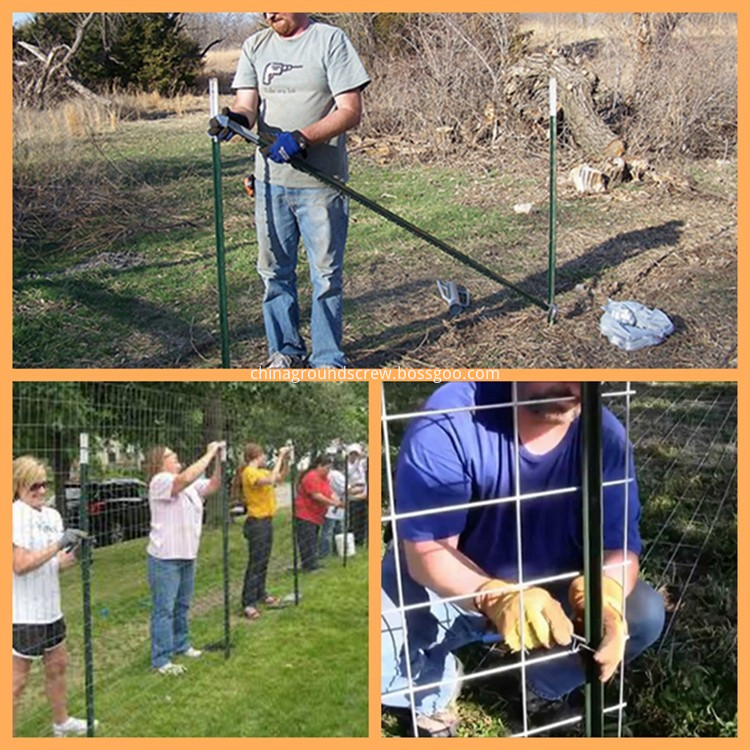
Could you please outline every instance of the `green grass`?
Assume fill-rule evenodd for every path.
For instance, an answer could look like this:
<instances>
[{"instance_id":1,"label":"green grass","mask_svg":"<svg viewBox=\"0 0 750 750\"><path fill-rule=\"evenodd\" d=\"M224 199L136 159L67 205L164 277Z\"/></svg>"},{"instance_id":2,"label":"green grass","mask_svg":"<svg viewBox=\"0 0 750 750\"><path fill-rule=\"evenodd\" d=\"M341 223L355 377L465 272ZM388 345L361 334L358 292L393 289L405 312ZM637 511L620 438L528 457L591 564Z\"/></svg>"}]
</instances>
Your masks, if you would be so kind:
<instances>
[{"instance_id":1,"label":"green grass","mask_svg":"<svg viewBox=\"0 0 750 750\"><path fill-rule=\"evenodd\" d=\"M216 365L219 355L215 246L210 142L200 117L182 122L172 120L126 123L116 132L85 139L55 141L18 149L14 163L15 206L18 212L14 242L14 364L26 367ZM358 159L350 182L354 188L510 277L525 275L532 268L545 269L543 229L538 239L526 218L518 218L507 206L496 207L464 199L467 185L489 192L508 181L494 170L471 180L459 167L410 165L383 167ZM353 203L347 257L348 288L345 315L352 337L372 330L372 307L361 300L399 281L400 267L430 269L429 273L455 274L456 263L417 238ZM265 349L260 306L262 284L256 273L252 206L240 182L250 170L251 147L233 142L222 149L227 278L231 335L237 359L259 365L258 352ZM384 258L394 260L394 278L373 282L370 268ZM308 305L310 285L307 272L301 266L299 284L304 307ZM502 236L503 247L522 246L525 253L500 253L495 239ZM420 300L417 279L413 301Z\"/></svg>"},{"instance_id":2,"label":"green grass","mask_svg":"<svg viewBox=\"0 0 750 750\"><path fill-rule=\"evenodd\" d=\"M247 554L240 523L231 527L231 656L226 661L222 652L210 652L188 664L188 674L168 679L150 671L148 621L150 609L143 539L96 550L92 573L96 716L101 723L98 736L250 736L365 736L367 731L367 558L361 553L349 559L345 569L338 558L329 558L324 572L300 576L301 605L264 613L259 620L249 623L240 617L240 588ZM200 648L223 637L220 532L207 530L202 541L191 620L192 641ZM69 708L74 715L84 715L80 571L72 570L63 573L63 607L66 616L71 663L69 670ZM20 711L17 733L23 736L49 735L49 708L43 695L41 673L35 668ZM269 574L269 589L280 595L293 591L293 576L284 570L291 557L288 517L278 514L274 557Z\"/></svg>"},{"instance_id":3,"label":"green grass","mask_svg":"<svg viewBox=\"0 0 750 750\"><path fill-rule=\"evenodd\" d=\"M728 366L735 359L734 332L734 168L697 164L699 189L667 198L655 184L624 185L608 196L576 197L566 185L563 167L575 154L561 152L557 212L557 300L562 324L554 336L543 326L532 303L352 201L344 274L344 344L351 366L518 366L570 364L613 366ZM204 115L121 123L117 132L75 138L45 133L16 144L14 155L14 365L21 367L214 367L221 363L213 202L211 147ZM380 164L357 150L351 158L351 186L489 268L539 300L546 299L548 257L547 164L545 151L508 148L508 152L483 152L424 163L404 155ZM231 359L234 366L259 366L267 357L261 310L263 285L255 269L257 252L252 203L244 192L241 178L251 170L252 146L233 142L222 147L227 294ZM598 333L599 304L619 294L665 309L679 328L670 345L622 359ZM472 308L464 318L449 323L434 282L439 278L456 281L471 290ZM311 294L307 263L300 258L298 278L302 335L308 338ZM691 261L664 279L665 265L684 254ZM535 209L528 215L515 214L513 205L532 201ZM689 217L700 218L701 231L686 231ZM703 329L717 333L709 343L695 333ZM701 303L721 299L725 308Z\"/></svg>"}]
</instances>

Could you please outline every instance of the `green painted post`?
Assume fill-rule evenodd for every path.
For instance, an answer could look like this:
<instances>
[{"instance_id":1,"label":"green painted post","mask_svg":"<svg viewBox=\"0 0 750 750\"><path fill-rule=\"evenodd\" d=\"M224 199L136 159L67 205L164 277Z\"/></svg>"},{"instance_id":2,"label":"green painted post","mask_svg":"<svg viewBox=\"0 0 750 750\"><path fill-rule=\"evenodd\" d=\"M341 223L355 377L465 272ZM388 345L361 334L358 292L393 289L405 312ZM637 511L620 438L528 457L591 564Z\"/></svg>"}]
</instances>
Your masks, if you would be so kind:
<instances>
[{"instance_id":1,"label":"green painted post","mask_svg":"<svg viewBox=\"0 0 750 750\"><path fill-rule=\"evenodd\" d=\"M555 290L556 242L556 148L557 132L557 82L555 78L550 78L549 85L550 113L550 121L549 194L548 265L548 293L547 297L548 309L548 322L553 323L556 317Z\"/></svg>"},{"instance_id":2,"label":"green painted post","mask_svg":"<svg viewBox=\"0 0 750 750\"><path fill-rule=\"evenodd\" d=\"M87 727L87 737L93 737L95 732L93 638L92 633L91 583L91 551L92 539L84 539L81 545L81 564L83 608L84 664L84 679ZM90 527L88 509L89 496L88 485L88 476L89 460L88 453L89 437L87 433L79 433L80 480L79 523L82 531L89 533Z\"/></svg>"},{"instance_id":3,"label":"green painted post","mask_svg":"<svg viewBox=\"0 0 750 750\"><path fill-rule=\"evenodd\" d=\"M297 478L296 460L294 453L294 448L292 448L290 459L291 508L292 518L292 522L291 526L292 534L293 566L294 590L294 599L295 605L299 605L299 566L297 544L296 526L297 522L296 517L296 500Z\"/></svg>"},{"instance_id":4,"label":"green painted post","mask_svg":"<svg viewBox=\"0 0 750 750\"><path fill-rule=\"evenodd\" d=\"M227 474L227 448L225 442L220 450L220 457L222 474L221 491L222 513L222 556L223 578L224 614L224 653L225 659L229 659L231 646L230 639L230 592L229 569L229 526L230 522L229 511L229 499L228 484L230 480Z\"/></svg>"},{"instance_id":5,"label":"green painted post","mask_svg":"<svg viewBox=\"0 0 750 750\"><path fill-rule=\"evenodd\" d=\"M345 446L344 463L344 476L345 480L344 503L343 536L343 566L346 567L347 561L348 538L349 528L349 511L350 507L349 500L349 482L348 457Z\"/></svg>"},{"instance_id":6,"label":"green painted post","mask_svg":"<svg viewBox=\"0 0 750 750\"><path fill-rule=\"evenodd\" d=\"M212 137L212 156L213 178L215 233L216 243L221 346L222 360L222 368L229 368L230 364L227 301L224 234L223 205L221 174L221 161L220 144L217 137ZM212 117L219 115L218 79L212 77L209 81L210 113Z\"/></svg>"},{"instance_id":7,"label":"green painted post","mask_svg":"<svg viewBox=\"0 0 750 750\"><path fill-rule=\"evenodd\" d=\"M582 384L581 442L582 474L584 574L585 582L585 626L584 635L587 643L595 652L602 641L602 585L603 547L602 524L603 517L602 504L602 409L599 382L586 382ZM603 685L599 678L599 665L593 660L593 653L586 651L585 712L585 736L590 737L603 737Z\"/></svg>"}]
</instances>

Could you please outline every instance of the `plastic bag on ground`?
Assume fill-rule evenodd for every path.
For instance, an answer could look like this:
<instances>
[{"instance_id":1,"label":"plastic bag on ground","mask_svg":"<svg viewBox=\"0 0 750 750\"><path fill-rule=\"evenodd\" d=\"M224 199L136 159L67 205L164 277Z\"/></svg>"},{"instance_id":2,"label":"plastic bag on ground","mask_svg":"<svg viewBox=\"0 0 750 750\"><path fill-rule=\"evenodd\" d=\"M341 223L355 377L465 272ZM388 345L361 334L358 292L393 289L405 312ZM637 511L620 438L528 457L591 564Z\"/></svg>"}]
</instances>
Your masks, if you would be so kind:
<instances>
[{"instance_id":1,"label":"plastic bag on ground","mask_svg":"<svg viewBox=\"0 0 750 750\"><path fill-rule=\"evenodd\" d=\"M608 300L600 321L600 331L609 341L625 351L634 351L645 347L662 343L674 330L674 326L666 314L657 308L651 309L640 303L631 301L618 302Z\"/></svg>"}]
</instances>

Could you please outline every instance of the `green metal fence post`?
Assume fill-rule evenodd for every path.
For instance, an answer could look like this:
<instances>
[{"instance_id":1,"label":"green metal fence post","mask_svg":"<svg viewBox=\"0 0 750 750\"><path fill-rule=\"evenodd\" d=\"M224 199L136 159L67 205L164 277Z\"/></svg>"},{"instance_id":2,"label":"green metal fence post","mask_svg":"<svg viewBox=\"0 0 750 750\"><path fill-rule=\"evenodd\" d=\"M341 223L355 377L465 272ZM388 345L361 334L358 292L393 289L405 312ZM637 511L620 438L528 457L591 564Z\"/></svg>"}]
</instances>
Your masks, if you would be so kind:
<instances>
[{"instance_id":1,"label":"green metal fence post","mask_svg":"<svg viewBox=\"0 0 750 750\"><path fill-rule=\"evenodd\" d=\"M228 484L230 480L227 474L227 447L225 442L220 451L220 456L222 476L221 488L222 516L222 553L223 575L224 619L224 652L225 660L229 658L231 645L230 638L230 592L229 569L229 499Z\"/></svg>"},{"instance_id":2,"label":"green metal fence post","mask_svg":"<svg viewBox=\"0 0 750 750\"><path fill-rule=\"evenodd\" d=\"M92 538L82 540L81 549L81 564L83 608L84 664L84 678L87 728L86 735L93 738L95 731L93 639L92 631L91 584L91 552ZM79 522L81 529L88 534L90 530L88 509L89 495L88 487L89 449L89 437L87 433L80 433L79 438L80 493L79 504Z\"/></svg>"},{"instance_id":3,"label":"green metal fence post","mask_svg":"<svg viewBox=\"0 0 750 750\"><path fill-rule=\"evenodd\" d=\"M227 302L224 235L222 186L221 175L221 161L220 144L218 139L215 135L212 139L212 158L215 230L216 243L218 284L222 365L223 369L230 366ZM209 82L210 112L212 117L219 114L218 78L211 78Z\"/></svg>"},{"instance_id":4,"label":"green metal fence post","mask_svg":"<svg viewBox=\"0 0 750 750\"><path fill-rule=\"evenodd\" d=\"M556 148L557 132L557 82L555 78L550 78L549 85L550 113L550 120L549 195L548 262L548 322L553 323L556 317L555 290L556 242Z\"/></svg>"},{"instance_id":5,"label":"green metal fence post","mask_svg":"<svg viewBox=\"0 0 750 750\"><path fill-rule=\"evenodd\" d=\"M602 409L599 382L586 382L582 384L581 440L582 474L584 574L585 584L585 638L588 645L594 650L598 649L602 636L602 567L603 563L602 506ZM603 686L599 678L599 665L594 661L592 652L587 652L585 694L585 733L587 737L603 737Z\"/></svg>"},{"instance_id":6,"label":"green metal fence post","mask_svg":"<svg viewBox=\"0 0 750 750\"><path fill-rule=\"evenodd\" d=\"M296 526L297 522L296 517L296 501L297 475L296 460L293 447L290 459L291 508L292 520L291 526L292 534L293 566L294 592L294 599L295 605L299 605L299 571Z\"/></svg>"},{"instance_id":7,"label":"green metal fence post","mask_svg":"<svg viewBox=\"0 0 750 750\"><path fill-rule=\"evenodd\" d=\"M349 498L349 481L348 458L345 447L344 464L344 477L345 481L344 490L344 516L342 533L343 531L343 566L346 567L347 561L348 538L349 528L349 511L350 507Z\"/></svg>"}]
</instances>

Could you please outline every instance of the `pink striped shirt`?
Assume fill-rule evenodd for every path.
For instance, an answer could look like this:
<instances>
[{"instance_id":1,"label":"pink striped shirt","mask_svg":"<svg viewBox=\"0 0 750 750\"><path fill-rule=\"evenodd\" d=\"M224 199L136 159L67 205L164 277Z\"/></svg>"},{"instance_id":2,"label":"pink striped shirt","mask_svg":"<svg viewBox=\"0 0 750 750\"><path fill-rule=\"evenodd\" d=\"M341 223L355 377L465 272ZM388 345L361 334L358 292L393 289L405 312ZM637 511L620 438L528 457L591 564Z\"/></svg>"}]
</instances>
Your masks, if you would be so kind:
<instances>
[{"instance_id":1,"label":"pink striped shirt","mask_svg":"<svg viewBox=\"0 0 750 750\"><path fill-rule=\"evenodd\" d=\"M149 555L161 559L193 559L197 557L202 528L204 496L210 480L205 478L198 479L176 495L171 494L174 480L177 475L167 472L161 472L152 478L149 487L150 522L151 526L147 551Z\"/></svg>"}]
</instances>

